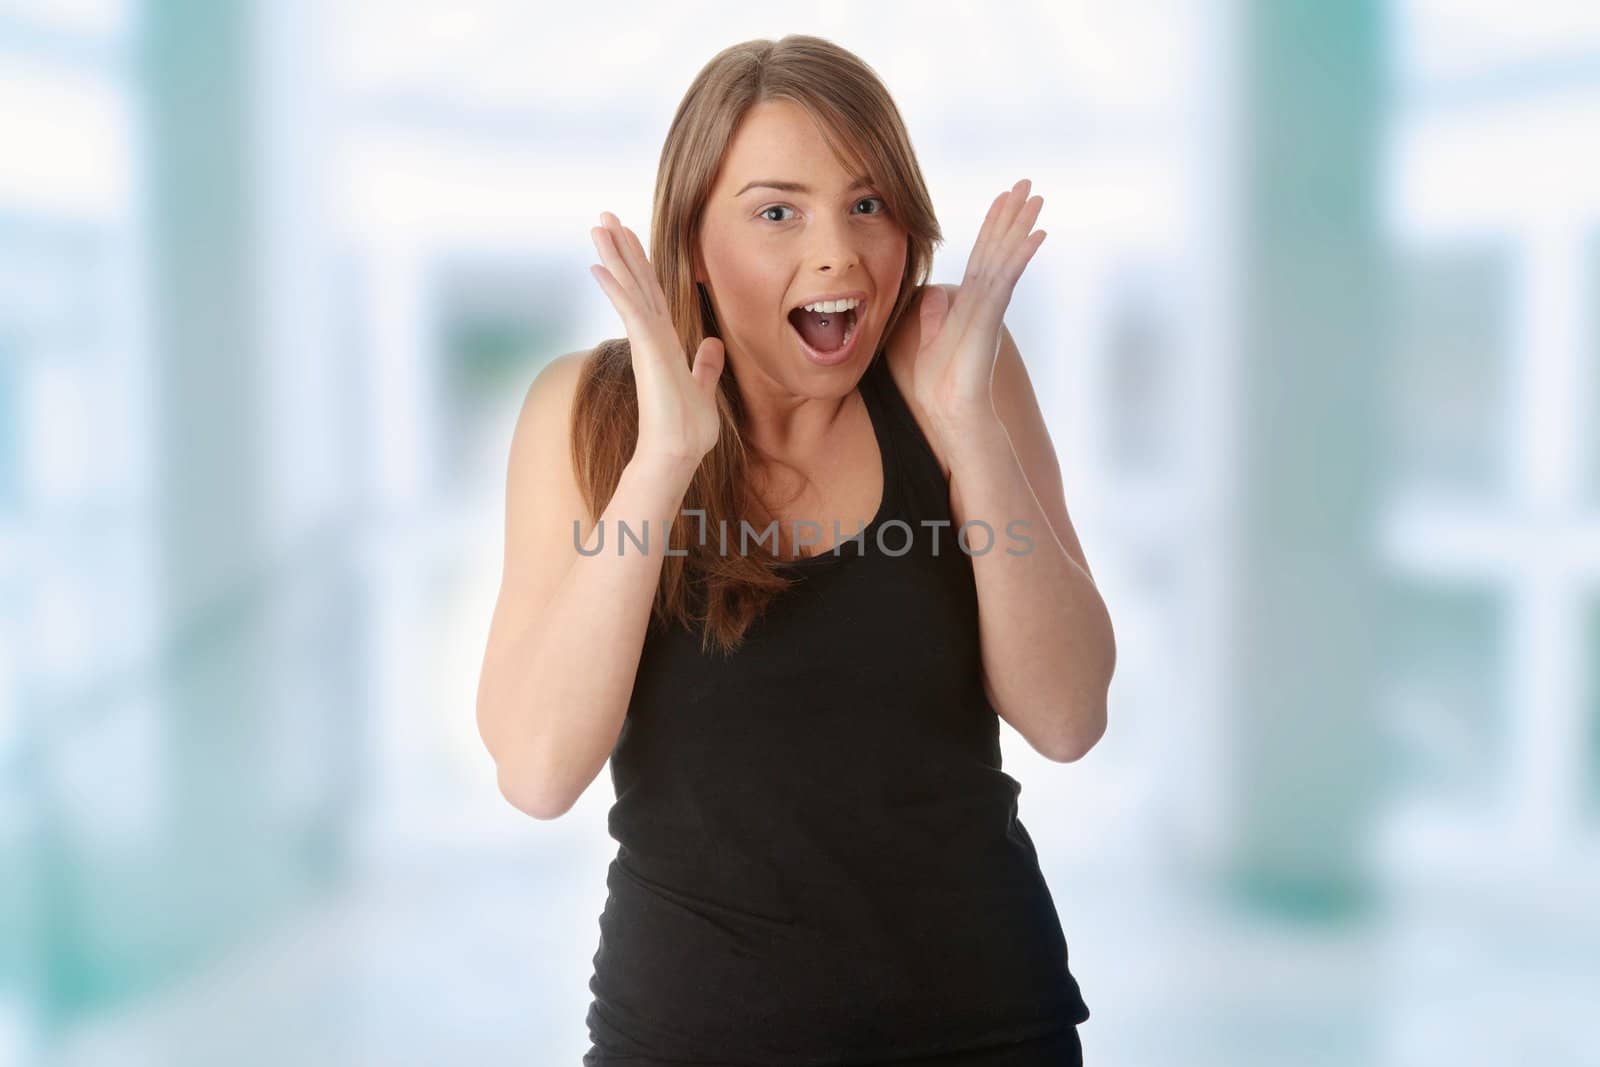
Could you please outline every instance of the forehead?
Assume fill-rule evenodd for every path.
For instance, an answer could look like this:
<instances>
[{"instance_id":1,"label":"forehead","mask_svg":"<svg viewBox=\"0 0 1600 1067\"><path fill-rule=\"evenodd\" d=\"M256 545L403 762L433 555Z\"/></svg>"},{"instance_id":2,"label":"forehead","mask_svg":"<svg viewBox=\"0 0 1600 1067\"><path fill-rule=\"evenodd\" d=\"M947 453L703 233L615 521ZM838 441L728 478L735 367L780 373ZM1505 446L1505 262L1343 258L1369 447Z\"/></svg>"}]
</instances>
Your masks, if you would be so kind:
<instances>
[{"instance_id":1,"label":"forehead","mask_svg":"<svg viewBox=\"0 0 1600 1067\"><path fill-rule=\"evenodd\" d=\"M843 186L855 176L833 153L815 120L799 105L786 101L766 101L751 108L736 131L725 154L718 185L736 190L752 179L775 178L799 181L824 191Z\"/></svg>"}]
</instances>

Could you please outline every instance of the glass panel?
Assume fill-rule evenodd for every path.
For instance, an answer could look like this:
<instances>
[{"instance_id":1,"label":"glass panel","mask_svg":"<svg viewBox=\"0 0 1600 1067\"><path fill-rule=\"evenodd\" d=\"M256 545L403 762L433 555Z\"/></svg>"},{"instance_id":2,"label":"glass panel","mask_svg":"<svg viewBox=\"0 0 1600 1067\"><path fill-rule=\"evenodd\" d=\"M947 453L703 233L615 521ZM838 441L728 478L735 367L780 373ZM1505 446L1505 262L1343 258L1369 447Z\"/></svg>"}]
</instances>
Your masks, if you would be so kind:
<instances>
[{"instance_id":1,"label":"glass panel","mask_svg":"<svg viewBox=\"0 0 1600 1067\"><path fill-rule=\"evenodd\" d=\"M574 280L587 281L587 276L576 264L498 263L454 264L440 269L434 312L443 382L445 431L440 438L448 450L439 468L444 487L502 486L507 427L502 418L508 403L519 405L528 385L544 363L562 354L561 341L574 335L573 307L579 302Z\"/></svg>"},{"instance_id":2,"label":"glass panel","mask_svg":"<svg viewBox=\"0 0 1600 1067\"><path fill-rule=\"evenodd\" d=\"M1384 715L1394 799L1403 806L1413 803L1450 807L1479 807L1495 798L1507 736L1502 597L1492 590L1473 587L1423 586L1396 580L1385 591Z\"/></svg>"},{"instance_id":3,"label":"glass panel","mask_svg":"<svg viewBox=\"0 0 1600 1067\"><path fill-rule=\"evenodd\" d=\"M1503 495L1508 481L1509 276L1505 251L1496 247L1455 247L1402 254L1396 272L1394 358L1391 363L1389 436L1394 452L1391 476L1401 489L1433 496L1489 498Z\"/></svg>"},{"instance_id":4,"label":"glass panel","mask_svg":"<svg viewBox=\"0 0 1600 1067\"><path fill-rule=\"evenodd\" d=\"M1181 379L1175 360L1170 289L1158 269L1150 264L1129 264L1113 271L1107 293L1106 368L1109 411L1106 448L1116 469L1129 475L1155 475L1168 471L1175 461L1176 435L1181 423L1172 392Z\"/></svg>"}]
</instances>

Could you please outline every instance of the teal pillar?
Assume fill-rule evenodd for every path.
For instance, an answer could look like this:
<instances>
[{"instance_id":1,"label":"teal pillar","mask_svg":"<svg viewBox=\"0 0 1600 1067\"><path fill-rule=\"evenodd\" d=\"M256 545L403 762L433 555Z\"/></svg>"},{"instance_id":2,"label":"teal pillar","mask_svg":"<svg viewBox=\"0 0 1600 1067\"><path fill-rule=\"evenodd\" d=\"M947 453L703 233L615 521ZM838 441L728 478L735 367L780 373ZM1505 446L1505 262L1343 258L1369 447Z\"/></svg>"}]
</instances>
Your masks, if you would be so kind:
<instances>
[{"instance_id":1,"label":"teal pillar","mask_svg":"<svg viewBox=\"0 0 1600 1067\"><path fill-rule=\"evenodd\" d=\"M38 858L43 1022L47 1034L176 980L269 930L327 883L339 865L347 814L361 779L359 752L361 603L344 550L351 519L350 451L339 446L354 401L332 348L326 208L325 93L317 23L326 10L308 0L147 0L139 18L137 98L141 200L154 437L154 579L159 623L149 660L106 682L105 700L150 701L160 715L154 783L103 782L106 804L147 787L157 829L133 843L73 831L69 805L44 797L45 843Z\"/></svg>"},{"instance_id":2,"label":"teal pillar","mask_svg":"<svg viewBox=\"0 0 1600 1067\"><path fill-rule=\"evenodd\" d=\"M1374 0L1245 0L1238 39L1236 232L1230 241L1237 365L1232 380L1235 436L1226 463L1235 487L1229 553L1222 722L1230 769L1223 779L1230 832L1221 864L1226 882L1254 904L1304 913L1329 914L1358 908L1370 891L1366 863L1383 779L1377 721L1377 515L1381 462L1384 259L1380 230L1380 140L1385 77L1382 6Z\"/></svg>"}]
</instances>

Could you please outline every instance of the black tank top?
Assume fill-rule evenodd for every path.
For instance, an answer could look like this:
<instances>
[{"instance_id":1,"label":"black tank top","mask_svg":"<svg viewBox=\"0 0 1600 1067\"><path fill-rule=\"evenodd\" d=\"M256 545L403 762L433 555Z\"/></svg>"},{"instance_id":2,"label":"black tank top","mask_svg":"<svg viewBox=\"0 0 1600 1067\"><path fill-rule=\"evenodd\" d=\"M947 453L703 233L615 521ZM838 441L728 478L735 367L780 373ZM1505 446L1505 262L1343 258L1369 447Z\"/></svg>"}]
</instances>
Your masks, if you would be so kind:
<instances>
[{"instance_id":1,"label":"black tank top","mask_svg":"<svg viewBox=\"0 0 1600 1067\"><path fill-rule=\"evenodd\" d=\"M651 623L626 718L609 762L616 797L607 826L620 847L608 870L588 1016L591 1067L623 1056L631 1067L689 1063L770 1065L860 1064L1017 1042L1074 1027L1090 1016L1068 964L1067 945L1032 842L1017 815L1021 784L1001 769L998 717L983 692L973 562L955 543L951 522L947 482L879 351L859 384L883 460L883 498L864 535L821 555L783 564L801 582L777 598L730 658L700 653L698 633Z\"/></svg>"}]
</instances>

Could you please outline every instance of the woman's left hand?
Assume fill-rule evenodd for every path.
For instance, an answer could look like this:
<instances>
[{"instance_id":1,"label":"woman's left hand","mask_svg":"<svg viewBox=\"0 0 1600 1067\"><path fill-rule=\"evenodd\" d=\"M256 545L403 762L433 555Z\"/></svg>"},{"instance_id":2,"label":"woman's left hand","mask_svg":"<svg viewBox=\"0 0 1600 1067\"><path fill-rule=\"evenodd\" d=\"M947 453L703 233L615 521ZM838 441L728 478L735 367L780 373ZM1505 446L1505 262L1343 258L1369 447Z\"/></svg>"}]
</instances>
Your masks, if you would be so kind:
<instances>
[{"instance_id":1,"label":"woman's left hand","mask_svg":"<svg viewBox=\"0 0 1600 1067\"><path fill-rule=\"evenodd\" d=\"M920 342L912 373L913 390L920 404L937 424L941 433L958 433L962 427L995 419L990 386L1000 343L1002 321L1016 283L1046 235L1044 230L1031 231L1044 202L1041 196L1028 197L1032 182L1025 178L993 201L978 236L962 282L952 301L941 287L931 285L921 296Z\"/></svg>"}]
</instances>

